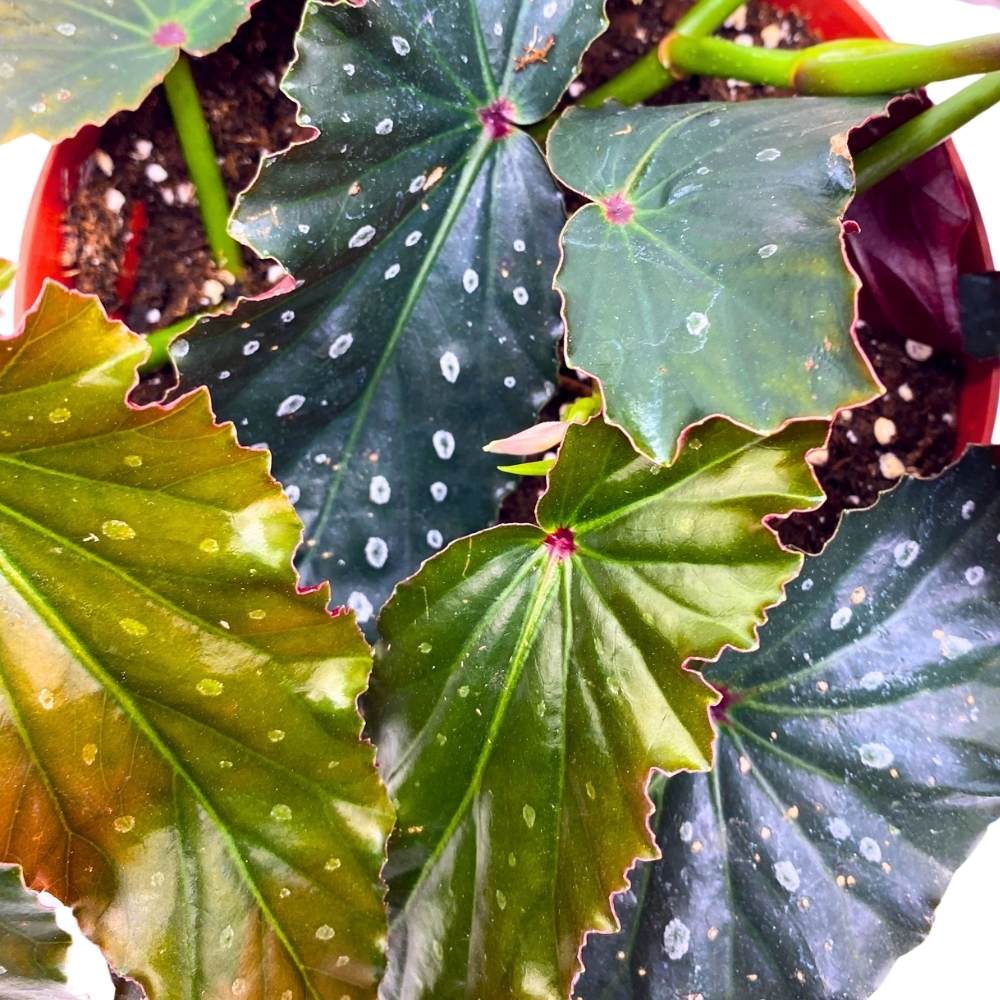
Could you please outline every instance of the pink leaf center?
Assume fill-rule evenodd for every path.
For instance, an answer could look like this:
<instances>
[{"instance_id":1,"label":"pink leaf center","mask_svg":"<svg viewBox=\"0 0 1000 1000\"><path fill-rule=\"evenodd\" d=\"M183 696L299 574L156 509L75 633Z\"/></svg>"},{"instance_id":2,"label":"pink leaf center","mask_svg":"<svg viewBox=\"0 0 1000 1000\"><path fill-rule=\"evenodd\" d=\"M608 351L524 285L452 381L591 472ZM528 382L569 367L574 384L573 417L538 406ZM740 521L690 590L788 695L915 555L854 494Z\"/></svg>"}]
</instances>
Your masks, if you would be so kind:
<instances>
[{"instance_id":1,"label":"pink leaf center","mask_svg":"<svg viewBox=\"0 0 1000 1000\"><path fill-rule=\"evenodd\" d=\"M479 109L478 115L486 133L490 139L496 140L504 139L512 133L513 127L511 120L515 112L513 104L505 98L500 97L487 107Z\"/></svg>"},{"instance_id":2,"label":"pink leaf center","mask_svg":"<svg viewBox=\"0 0 1000 1000\"><path fill-rule=\"evenodd\" d=\"M739 702L739 697L722 685L716 684L715 687L721 696L721 700L717 705L711 706L709 710L712 721L718 724L728 724L730 721L728 712L730 707Z\"/></svg>"},{"instance_id":3,"label":"pink leaf center","mask_svg":"<svg viewBox=\"0 0 1000 1000\"><path fill-rule=\"evenodd\" d=\"M187 40L187 34L184 28L179 24L175 22L168 22L161 25L156 31L152 37L153 42L158 46L166 48L183 45Z\"/></svg>"},{"instance_id":4,"label":"pink leaf center","mask_svg":"<svg viewBox=\"0 0 1000 1000\"><path fill-rule=\"evenodd\" d=\"M571 529L563 527L548 535L544 540L544 544L548 551L550 558L562 561L568 559L574 555L576 548L574 534Z\"/></svg>"},{"instance_id":5,"label":"pink leaf center","mask_svg":"<svg viewBox=\"0 0 1000 1000\"><path fill-rule=\"evenodd\" d=\"M635 213L635 209L625 196L620 193L616 193L600 202L606 218L611 223L617 225L625 225L632 221Z\"/></svg>"}]
</instances>

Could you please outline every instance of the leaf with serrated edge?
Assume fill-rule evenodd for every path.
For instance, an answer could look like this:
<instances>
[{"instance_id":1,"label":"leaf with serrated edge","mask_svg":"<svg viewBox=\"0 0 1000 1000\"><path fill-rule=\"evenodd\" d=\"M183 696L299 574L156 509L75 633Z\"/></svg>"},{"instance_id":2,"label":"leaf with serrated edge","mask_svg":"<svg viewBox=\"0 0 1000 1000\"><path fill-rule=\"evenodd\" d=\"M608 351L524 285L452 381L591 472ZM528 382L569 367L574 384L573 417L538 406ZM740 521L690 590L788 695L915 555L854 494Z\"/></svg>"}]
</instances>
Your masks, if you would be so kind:
<instances>
[{"instance_id":1,"label":"leaf with serrated edge","mask_svg":"<svg viewBox=\"0 0 1000 1000\"><path fill-rule=\"evenodd\" d=\"M0 144L28 132L54 142L69 137L85 124L101 124L118 111L137 107L173 66L181 49L196 56L210 53L231 39L240 25L249 18L254 0L133 0L115 5L100 0L84 3L73 0L0 0L0 84L5 98L0 104Z\"/></svg>"},{"instance_id":2,"label":"leaf with serrated edge","mask_svg":"<svg viewBox=\"0 0 1000 1000\"><path fill-rule=\"evenodd\" d=\"M564 259L556 280L565 302L569 362L601 379L609 419L628 433L638 449L658 461L671 461L684 427L718 413L761 432L771 432L791 418L830 417L836 409L866 401L880 389L852 336L857 284L844 256L841 219L853 192L853 170L846 153L846 132L883 108L882 99L793 99L735 104L699 104L668 108L569 110L551 132L548 150L551 166L563 182L593 200L571 219L562 236Z\"/></svg>"},{"instance_id":3,"label":"leaf with serrated edge","mask_svg":"<svg viewBox=\"0 0 1000 1000\"><path fill-rule=\"evenodd\" d=\"M115 967L141 981L156 999L195 996L308 1000L372 997L383 958L385 919L379 875L391 815L354 704L366 683L371 658L349 614L327 615L328 592L297 593L290 563L301 525L267 470L267 455L238 448L231 427L215 426L204 389L167 408L131 409L123 401L148 350L140 338L106 319L96 302L49 283L21 338L0 343L0 769L7 777L0 792L0 824L8 860L21 863L32 886L47 889L70 905Z\"/></svg>"},{"instance_id":4,"label":"leaf with serrated edge","mask_svg":"<svg viewBox=\"0 0 1000 1000\"><path fill-rule=\"evenodd\" d=\"M653 857L645 789L650 770L706 769L710 756L709 690L697 674L681 668L691 657L712 658L725 646L752 648L756 628L801 564L801 556L783 550L761 519L767 514L816 505L819 490L802 455L825 436L823 424L798 424L774 437L763 439L720 419L700 428L674 467L657 467L636 455L622 433L600 422L570 428L534 525L502 526L455 543L398 589L379 620L384 643L376 662L369 713L382 770L400 814L386 870L396 914L391 919L388 995L412 998L484 996L566 997L584 931L614 929L608 897L623 887L624 873L636 857Z\"/></svg>"},{"instance_id":5,"label":"leaf with serrated edge","mask_svg":"<svg viewBox=\"0 0 1000 1000\"><path fill-rule=\"evenodd\" d=\"M0 865L0 987L5 1000L74 1000L66 985L65 965L72 938L57 925L53 909L44 905L35 893L25 888L20 869L15 865Z\"/></svg>"},{"instance_id":6,"label":"leaf with serrated edge","mask_svg":"<svg viewBox=\"0 0 1000 1000\"><path fill-rule=\"evenodd\" d=\"M298 565L309 583L327 578L366 622L398 582L451 539L489 524L512 477L500 473L480 448L533 422L555 379L555 339L563 331L552 280L558 261L558 234L565 218L561 197L537 147L518 126L538 121L557 103L585 49L606 23L598 0L567 0L557 3L442 0L347 7L316 6L308 12L297 45L299 55L283 86L321 135L263 164L261 175L239 206L234 231L261 254L278 258L305 286L290 295L248 307L184 344L179 362L184 382L210 384L221 413L235 421L245 442L266 442L307 526L307 543ZM514 69L527 44L551 34L557 39L545 62Z\"/></svg>"},{"instance_id":7,"label":"leaf with serrated edge","mask_svg":"<svg viewBox=\"0 0 1000 1000\"><path fill-rule=\"evenodd\" d=\"M1000 522L1000 472L981 451L934 483L909 481L868 512L850 513L824 555L808 560L785 605L773 612L759 651L749 656L725 655L706 675L728 693L713 774L669 779L654 824L664 859L633 872L631 892L616 906L626 928L616 937L592 939L583 955L587 970L574 992L585 1000L648 999L652 982L666 996L700 995L745 1000L827 997L860 1000L873 992L893 959L921 942L954 869L964 860L988 824L1000 815L1000 574L996 573Z\"/></svg>"}]
</instances>

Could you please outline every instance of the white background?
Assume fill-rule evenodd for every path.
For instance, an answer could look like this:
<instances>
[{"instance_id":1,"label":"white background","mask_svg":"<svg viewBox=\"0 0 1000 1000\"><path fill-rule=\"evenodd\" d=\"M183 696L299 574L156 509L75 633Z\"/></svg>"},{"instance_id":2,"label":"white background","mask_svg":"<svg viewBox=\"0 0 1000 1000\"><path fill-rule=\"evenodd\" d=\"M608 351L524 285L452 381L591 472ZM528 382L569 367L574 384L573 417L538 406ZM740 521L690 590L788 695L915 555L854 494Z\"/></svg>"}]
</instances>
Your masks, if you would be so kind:
<instances>
[{"instance_id":1,"label":"white background","mask_svg":"<svg viewBox=\"0 0 1000 1000\"><path fill-rule=\"evenodd\" d=\"M1000 1000L1000 980L996 971L1000 939L1000 825L995 823L969 861L959 870L940 907L936 923L926 942L898 962L873 1000ZM867 0L866 5L895 40L910 42L933 43L1000 30L1000 9L985 5L972 5L956 0ZM1000 257L1000 105L957 134L958 147L970 175L989 232L995 256ZM29 136L0 148L0 189L3 193L3 212L0 221L0 257L16 261L28 201L48 146ZM93 970L100 968L99 955L90 954L88 962L81 954L81 964L74 978L90 1000L107 1000L111 985ZM0 334L10 331L12 302L5 296L0 317ZM931 87L932 96L940 99L960 88L961 80Z\"/></svg>"}]
</instances>

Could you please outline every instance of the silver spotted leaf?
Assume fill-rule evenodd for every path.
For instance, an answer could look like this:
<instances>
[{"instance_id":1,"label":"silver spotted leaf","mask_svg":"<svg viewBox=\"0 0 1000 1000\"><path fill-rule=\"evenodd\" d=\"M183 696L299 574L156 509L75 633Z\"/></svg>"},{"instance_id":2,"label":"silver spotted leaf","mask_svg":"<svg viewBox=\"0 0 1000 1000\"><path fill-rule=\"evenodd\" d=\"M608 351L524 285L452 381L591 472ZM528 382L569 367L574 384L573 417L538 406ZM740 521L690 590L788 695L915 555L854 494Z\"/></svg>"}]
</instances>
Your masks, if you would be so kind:
<instances>
[{"instance_id":1,"label":"silver spotted leaf","mask_svg":"<svg viewBox=\"0 0 1000 1000\"><path fill-rule=\"evenodd\" d=\"M308 529L300 567L307 581L332 580L336 594L366 622L397 582L451 539L488 524L509 481L480 447L532 423L555 375L555 340L562 332L558 299L551 286L558 259L558 235L565 217L561 198L535 143L519 128L548 114L572 78L585 48L606 23L600 0L554 0L550 3L430 0L426 2L310 7L298 40L298 58L283 86L302 106L301 120L319 128L319 137L265 163L256 183L241 201L233 231L260 253L280 260L303 284L297 291L214 321L212 330L181 345L183 381L209 384L220 412L235 421L245 442L266 442ZM523 63L526 51L554 37L545 61Z\"/></svg>"},{"instance_id":2,"label":"silver spotted leaf","mask_svg":"<svg viewBox=\"0 0 1000 1000\"><path fill-rule=\"evenodd\" d=\"M1000 472L981 451L934 483L909 481L869 511L850 514L824 555L809 560L787 603L773 612L758 652L738 657L728 653L706 675L725 692L714 773L671 778L661 787L654 825L663 860L637 866L629 891L616 906L625 928L613 937L592 938L584 955L586 970L574 993L584 1000L670 1000L697 995L735 1000L859 1000L870 995L896 957L917 945L930 929L935 907L955 870L1000 809Z\"/></svg>"}]
</instances>

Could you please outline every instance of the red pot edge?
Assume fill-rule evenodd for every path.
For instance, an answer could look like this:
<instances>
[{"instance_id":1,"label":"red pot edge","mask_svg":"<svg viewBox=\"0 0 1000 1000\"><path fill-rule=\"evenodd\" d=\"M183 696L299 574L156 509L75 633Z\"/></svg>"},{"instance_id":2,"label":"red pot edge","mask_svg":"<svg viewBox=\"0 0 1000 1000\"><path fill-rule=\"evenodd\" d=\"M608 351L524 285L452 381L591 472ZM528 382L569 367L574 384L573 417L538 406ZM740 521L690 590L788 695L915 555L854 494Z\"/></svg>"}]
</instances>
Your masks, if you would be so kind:
<instances>
[{"instance_id":1,"label":"red pot edge","mask_svg":"<svg viewBox=\"0 0 1000 1000\"><path fill-rule=\"evenodd\" d=\"M88 125L81 129L76 135L57 144L51 149L43 167L33 194L22 239L15 293L15 309L18 326L35 303L47 277L72 288L72 282L66 279L59 264L62 248L61 221L65 211L69 190L78 184L78 168L97 147L100 130L97 126Z\"/></svg>"},{"instance_id":2,"label":"red pot edge","mask_svg":"<svg viewBox=\"0 0 1000 1000\"><path fill-rule=\"evenodd\" d=\"M33 196L21 245L21 260L15 294L16 319L19 325L36 300L47 277L73 287L62 273L59 263L62 246L61 220L64 213L68 191L78 182L77 169L96 147L100 130L97 126L85 126L77 135L56 145L47 158ZM960 401L957 425L958 455L970 444L990 444L1000 402L1000 363L966 360L966 385ZM832 4L819 0L771 0L776 8L800 13L818 35L827 38L854 36L887 38L881 26L857 0L837 0ZM967 234L961 250L960 263L963 270L977 272L993 270L993 263L984 221L964 166L953 144L949 142L947 148L952 167L969 201L974 223Z\"/></svg>"}]
</instances>

